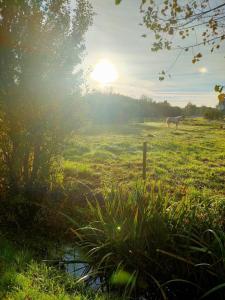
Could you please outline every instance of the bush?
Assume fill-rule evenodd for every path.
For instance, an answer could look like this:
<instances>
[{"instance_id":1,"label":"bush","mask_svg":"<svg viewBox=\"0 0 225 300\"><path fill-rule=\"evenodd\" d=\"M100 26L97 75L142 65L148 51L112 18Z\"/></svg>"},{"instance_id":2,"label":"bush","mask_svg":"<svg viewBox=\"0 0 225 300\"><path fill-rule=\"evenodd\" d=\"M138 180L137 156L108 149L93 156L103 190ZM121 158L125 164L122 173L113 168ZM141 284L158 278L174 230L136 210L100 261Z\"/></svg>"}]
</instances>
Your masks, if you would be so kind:
<instances>
[{"instance_id":1,"label":"bush","mask_svg":"<svg viewBox=\"0 0 225 300\"><path fill-rule=\"evenodd\" d=\"M224 282L225 274L223 260L225 256L223 245L225 235L220 226L212 227L219 213L217 209L211 209L211 216L207 217L209 210L199 200L186 197L179 202L169 198L161 192L159 187L153 184L149 187L138 185L132 190L122 189L112 190L105 198L103 205L89 203L90 220L87 225L75 231L78 239L77 245L87 258L93 268L95 275L100 277L105 285L111 288L124 293L124 290L134 295L143 296L148 299L192 299L198 299L214 287ZM225 299L217 292L217 299Z\"/></svg>"},{"instance_id":2,"label":"bush","mask_svg":"<svg viewBox=\"0 0 225 300\"><path fill-rule=\"evenodd\" d=\"M204 118L208 119L209 120L219 120L223 119L223 113L217 109L213 108L207 108L207 109L204 113Z\"/></svg>"}]
</instances>

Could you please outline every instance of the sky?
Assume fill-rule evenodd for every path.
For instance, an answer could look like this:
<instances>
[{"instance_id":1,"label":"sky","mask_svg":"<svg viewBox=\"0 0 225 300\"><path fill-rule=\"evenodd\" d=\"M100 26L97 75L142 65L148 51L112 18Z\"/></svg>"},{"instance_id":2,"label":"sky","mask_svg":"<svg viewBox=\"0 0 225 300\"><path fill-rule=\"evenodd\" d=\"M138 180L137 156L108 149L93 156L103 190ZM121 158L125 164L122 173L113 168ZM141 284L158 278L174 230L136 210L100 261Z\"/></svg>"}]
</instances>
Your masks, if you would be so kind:
<instances>
[{"instance_id":1,"label":"sky","mask_svg":"<svg viewBox=\"0 0 225 300\"><path fill-rule=\"evenodd\" d=\"M94 22L90 28L86 35L86 56L84 64L87 72L87 83L90 90L105 90L109 89L116 93L124 94L135 98L139 98L143 95L149 96L156 101L162 101L166 100L173 105L177 105L183 107L189 102L199 106L203 105L216 106L218 102L214 89L215 84L225 84L225 46L212 54L208 49L201 48L194 50L203 52L203 58L198 64L191 64L193 54L186 52L178 57L179 50L155 52L151 52L151 45L154 40L151 33L145 28L138 24L142 21L142 17L139 11L139 0L123 0L121 4L116 6L114 0L90 0L95 11ZM118 72L118 79L104 87L100 86L89 74L95 67L98 62L103 59L108 59ZM163 81L159 81L158 77L159 71L170 69L171 77ZM207 69L206 74L198 71L203 67ZM141 35L145 33L149 34L145 39Z\"/></svg>"}]
</instances>

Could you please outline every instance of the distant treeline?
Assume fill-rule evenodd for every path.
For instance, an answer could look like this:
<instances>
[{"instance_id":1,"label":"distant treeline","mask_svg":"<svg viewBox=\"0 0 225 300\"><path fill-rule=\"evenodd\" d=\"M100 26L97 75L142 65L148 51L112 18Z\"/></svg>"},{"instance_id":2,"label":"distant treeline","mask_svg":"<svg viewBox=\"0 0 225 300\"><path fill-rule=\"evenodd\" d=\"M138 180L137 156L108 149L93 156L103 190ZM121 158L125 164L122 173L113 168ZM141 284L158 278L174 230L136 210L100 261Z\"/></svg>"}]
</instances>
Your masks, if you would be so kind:
<instances>
[{"instance_id":1,"label":"distant treeline","mask_svg":"<svg viewBox=\"0 0 225 300\"><path fill-rule=\"evenodd\" d=\"M122 123L126 122L133 121L143 122L149 120L166 118L166 117L183 115L188 116L202 116L213 115L218 113L217 109L205 106L199 107L191 103L189 103L183 108L176 106L172 106L168 101L158 102L154 101L150 98L143 96L139 99L135 99L124 95L110 93L106 94L107 93L94 92L96 93L86 94L86 101L88 113L88 118L95 123Z\"/></svg>"}]
</instances>

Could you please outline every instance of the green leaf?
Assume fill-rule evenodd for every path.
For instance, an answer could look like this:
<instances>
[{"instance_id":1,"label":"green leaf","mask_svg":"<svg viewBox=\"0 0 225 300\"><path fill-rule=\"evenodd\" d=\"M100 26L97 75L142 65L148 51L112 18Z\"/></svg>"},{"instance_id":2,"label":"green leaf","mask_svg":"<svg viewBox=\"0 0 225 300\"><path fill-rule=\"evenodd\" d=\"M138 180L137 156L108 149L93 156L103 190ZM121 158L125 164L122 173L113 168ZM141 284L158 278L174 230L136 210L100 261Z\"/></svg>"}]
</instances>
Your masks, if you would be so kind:
<instances>
[{"instance_id":1,"label":"green leaf","mask_svg":"<svg viewBox=\"0 0 225 300\"><path fill-rule=\"evenodd\" d=\"M189 284L194 286L199 289L200 287L196 284L192 282L187 280L181 279L177 278L179 279L173 279L166 282L160 285L162 287L166 286L172 283L178 283L178 282L180 283Z\"/></svg>"},{"instance_id":2,"label":"green leaf","mask_svg":"<svg viewBox=\"0 0 225 300\"><path fill-rule=\"evenodd\" d=\"M121 270L117 270L111 277L111 283L114 284L118 284L122 285L131 283L134 279L133 275L127 272L128 271Z\"/></svg>"},{"instance_id":3,"label":"green leaf","mask_svg":"<svg viewBox=\"0 0 225 300\"><path fill-rule=\"evenodd\" d=\"M214 92L219 92L220 88L220 86L219 85L215 85L214 90L216 91Z\"/></svg>"},{"instance_id":4,"label":"green leaf","mask_svg":"<svg viewBox=\"0 0 225 300\"><path fill-rule=\"evenodd\" d=\"M118 5L120 4L122 0L115 0L115 4Z\"/></svg>"},{"instance_id":5,"label":"green leaf","mask_svg":"<svg viewBox=\"0 0 225 300\"><path fill-rule=\"evenodd\" d=\"M219 290L223 288L225 288L225 283L221 283L223 284L220 284L211 289L203 295L200 299L202 299ZM215 297L214 299L216 299Z\"/></svg>"}]
</instances>

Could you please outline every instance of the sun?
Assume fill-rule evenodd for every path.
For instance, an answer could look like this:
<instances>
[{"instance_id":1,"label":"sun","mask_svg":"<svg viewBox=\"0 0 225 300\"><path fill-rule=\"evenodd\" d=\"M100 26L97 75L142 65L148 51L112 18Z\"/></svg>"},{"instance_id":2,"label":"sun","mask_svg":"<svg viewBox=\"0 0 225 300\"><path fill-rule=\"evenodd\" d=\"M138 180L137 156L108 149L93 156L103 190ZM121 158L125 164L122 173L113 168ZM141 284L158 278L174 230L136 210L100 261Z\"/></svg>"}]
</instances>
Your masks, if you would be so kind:
<instances>
[{"instance_id":1,"label":"sun","mask_svg":"<svg viewBox=\"0 0 225 300\"><path fill-rule=\"evenodd\" d=\"M91 78L100 83L104 85L116 81L118 77L118 74L116 69L112 63L105 59L103 59L96 64L92 73L91 74Z\"/></svg>"},{"instance_id":2,"label":"sun","mask_svg":"<svg viewBox=\"0 0 225 300\"><path fill-rule=\"evenodd\" d=\"M205 67L201 67L200 69L199 67L199 72L203 74L208 72L207 68Z\"/></svg>"}]
</instances>

